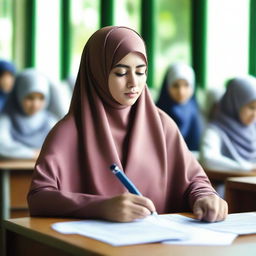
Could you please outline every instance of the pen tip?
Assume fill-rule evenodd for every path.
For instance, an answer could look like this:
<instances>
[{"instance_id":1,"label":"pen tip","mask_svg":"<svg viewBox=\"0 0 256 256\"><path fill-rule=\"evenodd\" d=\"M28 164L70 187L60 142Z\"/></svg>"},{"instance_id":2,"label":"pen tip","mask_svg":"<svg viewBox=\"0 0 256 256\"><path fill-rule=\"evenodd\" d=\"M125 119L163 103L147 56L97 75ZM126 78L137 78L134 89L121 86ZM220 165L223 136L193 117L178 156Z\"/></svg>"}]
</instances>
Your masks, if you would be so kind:
<instances>
[{"instance_id":1,"label":"pen tip","mask_svg":"<svg viewBox=\"0 0 256 256\"><path fill-rule=\"evenodd\" d=\"M115 169L117 165L116 164L112 164L110 167L111 170L115 170Z\"/></svg>"}]
</instances>

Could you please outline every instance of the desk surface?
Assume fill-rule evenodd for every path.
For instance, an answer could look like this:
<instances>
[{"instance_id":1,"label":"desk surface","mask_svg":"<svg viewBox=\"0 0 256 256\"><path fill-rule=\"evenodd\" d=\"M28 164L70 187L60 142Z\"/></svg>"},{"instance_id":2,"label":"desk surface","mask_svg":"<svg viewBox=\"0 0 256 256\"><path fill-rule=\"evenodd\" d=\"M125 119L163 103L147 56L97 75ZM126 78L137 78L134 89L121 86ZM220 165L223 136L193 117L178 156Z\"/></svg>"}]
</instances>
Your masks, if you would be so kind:
<instances>
[{"instance_id":1,"label":"desk surface","mask_svg":"<svg viewBox=\"0 0 256 256\"><path fill-rule=\"evenodd\" d=\"M230 190L237 190L241 194L242 190L244 192L250 193L246 195L255 198L252 200L255 200L256 184L256 177L231 177L233 178L229 178L225 181L227 193L229 189ZM237 202L238 204L241 202ZM255 205L255 204L256 203L252 204ZM234 199L235 201L235 198Z\"/></svg>"},{"instance_id":2,"label":"desk surface","mask_svg":"<svg viewBox=\"0 0 256 256\"><path fill-rule=\"evenodd\" d=\"M239 171L241 172L229 171L222 171L212 170L204 169L206 173L210 180L221 181L225 181L227 178L232 177L241 177L256 176L256 171L245 172Z\"/></svg>"},{"instance_id":3,"label":"desk surface","mask_svg":"<svg viewBox=\"0 0 256 256\"><path fill-rule=\"evenodd\" d=\"M4 221L4 226L7 231L15 232L17 234L25 236L27 238L37 240L44 244L55 248L64 250L72 255L103 255L124 256L133 255L148 256L152 255L157 256L175 255L184 256L196 256L201 255L214 256L212 255L225 256L249 256L256 255L256 235L251 235L241 236L236 239L231 246L189 246L156 244L146 244L130 246L116 247L85 237L77 235L63 235L51 229L51 224L55 223L55 222L70 221L70 219L47 218L20 218L18 219L12 219Z\"/></svg>"},{"instance_id":4,"label":"desk surface","mask_svg":"<svg viewBox=\"0 0 256 256\"><path fill-rule=\"evenodd\" d=\"M230 213L241 212L252 211L256 211L256 177L232 177L234 178L229 178L225 181L226 189L225 196L226 194L226 200L228 203L229 207L229 211Z\"/></svg>"},{"instance_id":5,"label":"desk surface","mask_svg":"<svg viewBox=\"0 0 256 256\"><path fill-rule=\"evenodd\" d=\"M256 177L231 177L233 178L228 178L227 181L230 181L239 183L243 183L256 185Z\"/></svg>"},{"instance_id":6,"label":"desk surface","mask_svg":"<svg viewBox=\"0 0 256 256\"><path fill-rule=\"evenodd\" d=\"M0 159L0 169L17 170L29 170L34 169L35 164L36 160L34 159Z\"/></svg>"}]
</instances>

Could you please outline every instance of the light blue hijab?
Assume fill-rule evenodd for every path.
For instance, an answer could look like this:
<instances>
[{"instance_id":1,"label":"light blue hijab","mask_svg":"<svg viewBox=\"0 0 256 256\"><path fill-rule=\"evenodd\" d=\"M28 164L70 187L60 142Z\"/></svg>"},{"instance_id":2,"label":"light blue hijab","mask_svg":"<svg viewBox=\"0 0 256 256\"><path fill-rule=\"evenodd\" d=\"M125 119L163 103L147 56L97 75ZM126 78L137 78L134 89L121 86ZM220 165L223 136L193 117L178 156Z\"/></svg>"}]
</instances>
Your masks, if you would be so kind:
<instances>
[{"instance_id":1,"label":"light blue hijab","mask_svg":"<svg viewBox=\"0 0 256 256\"><path fill-rule=\"evenodd\" d=\"M222 137L224 145L222 151L224 155L233 159L239 161L241 158L252 162L256 162L256 122L249 125L245 125L241 122L239 117L239 113L242 107L251 102L256 100L256 78L248 75L243 77L233 79L229 81L227 85L227 89L220 102L220 107L215 120L213 123L215 125L222 131L223 135Z\"/></svg>"},{"instance_id":2,"label":"light blue hijab","mask_svg":"<svg viewBox=\"0 0 256 256\"><path fill-rule=\"evenodd\" d=\"M52 127L54 117L51 113L46 110L49 102L50 92L50 84L47 78L43 75L37 71L33 69L27 69L19 74L16 78L13 91L8 99L7 103L4 109L4 114L6 114L10 117L12 125L11 130L11 134L14 139L30 147L35 148L40 148L45 138L49 131ZM23 110L22 106L22 102L25 97L29 94L35 92L43 94L45 99L45 104L43 109L33 115L26 115Z\"/></svg>"}]
</instances>

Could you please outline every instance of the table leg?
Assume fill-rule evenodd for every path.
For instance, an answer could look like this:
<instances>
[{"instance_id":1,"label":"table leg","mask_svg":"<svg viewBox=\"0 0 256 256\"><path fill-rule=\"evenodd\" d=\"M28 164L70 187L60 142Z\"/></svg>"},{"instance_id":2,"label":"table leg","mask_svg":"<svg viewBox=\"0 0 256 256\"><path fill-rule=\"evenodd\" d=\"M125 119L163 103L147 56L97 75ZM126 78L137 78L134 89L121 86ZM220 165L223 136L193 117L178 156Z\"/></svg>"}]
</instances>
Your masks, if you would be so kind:
<instances>
[{"instance_id":1,"label":"table leg","mask_svg":"<svg viewBox=\"0 0 256 256\"><path fill-rule=\"evenodd\" d=\"M0 218L1 220L6 219L8 219L10 216L10 197L9 192L10 194L10 188L9 171L7 170L1 170L0 177L0 187L1 185L0 193L1 207Z\"/></svg>"},{"instance_id":2,"label":"table leg","mask_svg":"<svg viewBox=\"0 0 256 256\"><path fill-rule=\"evenodd\" d=\"M7 170L0 170L0 249L0 255L4 255L4 251L3 253L4 247L4 239L3 234L2 221L10 217L10 197L9 192L10 194L10 188L9 171Z\"/></svg>"}]
</instances>

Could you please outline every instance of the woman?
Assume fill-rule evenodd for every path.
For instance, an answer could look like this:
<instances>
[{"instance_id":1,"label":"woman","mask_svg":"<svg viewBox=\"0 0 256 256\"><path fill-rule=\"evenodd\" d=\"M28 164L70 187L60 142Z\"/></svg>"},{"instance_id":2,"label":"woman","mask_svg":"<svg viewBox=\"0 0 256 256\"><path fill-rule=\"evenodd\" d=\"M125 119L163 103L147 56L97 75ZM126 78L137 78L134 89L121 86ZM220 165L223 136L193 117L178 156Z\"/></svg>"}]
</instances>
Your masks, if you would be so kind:
<instances>
[{"instance_id":1,"label":"woman","mask_svg":"<svg viewBox=\"0 0 256 256\"><path fill-rule=\"evenodd\" d=\"M199 110L194 95L193 97L194 91L195 77L193 69L189 66L180 62L169 67L167 71L165 76L157 106L167 113L177 124L182 135L188 147L192 151L199 151L199 145L202 129L202 124L201 114Z\"/></svg>"},{"instance_id":2,"label":"woman","mask_svg":"<svg viewBox=\"0 0 256 256\"><path fill-rule=\"evenodd\" d=\"M14 81L15 77L15 73L16 71L15 66L10 62L5 60L1 60L0 58L0 111L1 113L3 109L9 95L13 88Z\"/></svg>"},{"instance_id":3,"label":"woman","mask_svg":"<svg viewBox=\"0 0 256 256\"><path fill-rule=\"evenodd\" d=\"M227 89L219 104L218 111L215 118L206 130L202 140L202 143L200 155L200 162L207 168L222 171L250 171L256 168L256 126L255 122L256 118L256 79L251 76L246 76L242 77L238 77L231 80L227 83Z\"/></svg>"},{"instance_id":4,"label":"woman","mask_svg":"<svg viewBox=\"0 0 256 256\"><path fill-rule=\"evenodd\" d=\"M0 157L13 158L22 158L27 159L36 158L47 134L56 122L57 120L54 115L47 111L46 109L48 105L50 85L46 77L35 70L31 69L27 69L19 74L16 78L14 88L0 117Z\"/></svg>"},{"instance_id":5,"label":"woman","mask_svg":"<svg viewBox=\"0 0 256 256\"><path fill-rule=\"evenodd\" d=\"M59 122L47 137L37 162L28 199L31 216L63 216L85 218L98 218L123 222L132 221L139 218L144 218L156 210L160 213L183 211L192 208L197 218L212 221L224 219L227 213L227 204L217 196L202 169L187 149L175 125L171 119L154 105L146 85L147 61L146 50L143 40L134 30L124 27L105 27L94 33L88 41L83 52L69 112L64 119ZM116 163L138 187L143 196L125 193L125 189L109 170L111 163Z\"/></svg>"}]
</instances>

